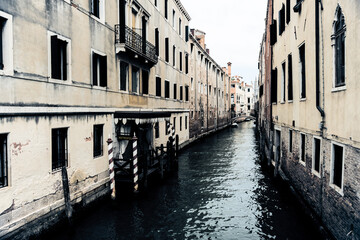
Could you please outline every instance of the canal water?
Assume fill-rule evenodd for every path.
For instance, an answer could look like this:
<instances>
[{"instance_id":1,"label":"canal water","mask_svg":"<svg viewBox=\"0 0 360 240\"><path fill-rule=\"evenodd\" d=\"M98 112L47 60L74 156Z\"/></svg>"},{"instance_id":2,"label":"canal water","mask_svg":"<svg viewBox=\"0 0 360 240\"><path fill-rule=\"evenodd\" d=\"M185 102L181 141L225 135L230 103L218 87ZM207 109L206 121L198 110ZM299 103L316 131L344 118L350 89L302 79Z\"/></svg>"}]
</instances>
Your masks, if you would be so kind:
<instances>
[{"instance_id":1,"label":"canal water","mask_svg":"<svg viewBox=\"0 0 360 240\"><path fill-rule=\"evenodd\" d=\"M271 178L269 173L261 168L259 161L258 149L253 122L239 123L239 128L227 129L201 141L182 152L179 158L179 170L177 174L163 182L150 186L146 192L135 198L130 198L123 197L115 204L108 201L101 202L74 221L73 228L64 227L49 234L41 239L107 240L126 239L208 239L314 239L321 239L306 216L304 216L296 202L287 191Z\"/></svg>"}]
</instances>

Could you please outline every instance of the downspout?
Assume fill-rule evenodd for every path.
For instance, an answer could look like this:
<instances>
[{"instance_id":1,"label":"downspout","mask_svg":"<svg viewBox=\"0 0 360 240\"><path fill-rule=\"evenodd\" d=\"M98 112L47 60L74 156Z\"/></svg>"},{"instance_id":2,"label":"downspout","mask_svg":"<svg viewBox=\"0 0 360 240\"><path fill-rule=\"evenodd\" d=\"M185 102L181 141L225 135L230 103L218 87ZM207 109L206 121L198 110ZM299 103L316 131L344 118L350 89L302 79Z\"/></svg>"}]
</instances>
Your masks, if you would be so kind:
<instances>
[{"instance_id":1,"label":"downspout","mask_svg":"<svg viewBox=\"0 0 360 240\"><path fill-rule=\"evenodd\" d=\"M321 95L320 88L320 23L319 4L321 0L315 0L315 33L316 47L315 45L316 51L316 107L320 113L322 118L322 122L321 129L322 130L323 123L325 115L325 111L321 108L320 103L320 93Z\"/></svg>"},{"instance_id":2,"label":"downspout","mask_svg":"<svg viewBox=\"0 0 360 240\"><path fill-rule=\"evenodd\" d=\"M321 12L323 9L323 5L321 0L315 0L316 30L316 86L316 106L322 117L322 121L320 124L321 137L324 138L324 125L325 121L324 102L324 55L323 36L322 15L320 16L320 11L319 4L321 4ZM321 173L321 177L320 208L320 219L322 222L323 216L323 203L324 189L325 183L324 185L325 177L325 152L323 152L322 161ZM323 108L321 108L320 103L320 66L320 18L321 17L321 21L322 45L321 43L322 51L322 74L323 94Z\"/></svg>"}]
</instances>

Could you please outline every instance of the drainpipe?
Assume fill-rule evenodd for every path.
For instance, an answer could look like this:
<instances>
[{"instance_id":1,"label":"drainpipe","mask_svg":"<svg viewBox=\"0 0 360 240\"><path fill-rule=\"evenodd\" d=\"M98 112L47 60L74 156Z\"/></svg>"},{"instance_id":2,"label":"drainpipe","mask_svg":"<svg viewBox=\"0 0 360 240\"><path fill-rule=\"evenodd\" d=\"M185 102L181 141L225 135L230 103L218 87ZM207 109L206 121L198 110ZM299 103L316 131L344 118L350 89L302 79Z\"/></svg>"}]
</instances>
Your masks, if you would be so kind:
<instances>
[{"instance_id":1,"label":"drainpipe","mask_svg":"<svg viewBox=\"0 0 360 240\"><path fill-rule=\"evenodd\" d=\"M320 105L320 78L321 80L320 73L320 48L322 45L322 77L323 89L324 87L324 53L323 40L320 47L320 17L321 17L321 27L322 25L322 17L320 14L320 8L319 4L321 4L321 12L323 9L323 5L321 0L315 0L315 15L316 19L315 23L316 45L316 106L322 117L322 121L320 124L321 137L324 138L324 132L325 114L324 110ZM325 183L325 152L324 150L322 159L321 176L321 181L320 204L320 218L322 222L323 216L323 200ZM323 90L323 106L324 108L324 88ZM323 27L321 31L323 39Z\"/></svg>"},{"instance_id":2,"label":"drainpipe","mask_svg":"<svg viewBox=\"0 0 360 240\"><path fill-rule=\"evenodd\" d=\"M315 27L316 51L316 107L320 113L322 118L323 118L322 123L323 124L325 113L323 109L321 108L320 103L320 21L319 6L320 0L315 0ZM321 124L321 131L322 129L323 128Z\"/></svg>"}]
</instances>

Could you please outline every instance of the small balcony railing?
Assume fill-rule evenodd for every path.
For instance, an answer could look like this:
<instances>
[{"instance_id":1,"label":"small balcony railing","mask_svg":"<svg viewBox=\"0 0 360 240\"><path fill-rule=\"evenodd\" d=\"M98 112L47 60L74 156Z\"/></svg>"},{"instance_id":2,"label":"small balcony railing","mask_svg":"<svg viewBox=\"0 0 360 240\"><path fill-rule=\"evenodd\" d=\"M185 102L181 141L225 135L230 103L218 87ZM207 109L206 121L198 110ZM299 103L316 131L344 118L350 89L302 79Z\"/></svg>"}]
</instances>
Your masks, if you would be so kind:
<instances>
[{"instance_id":1,"label":"small balcony railing","mask_svg":"<svg viewBox=\"0 0 360 240\"><path fill-rule=\"evenodd\" d=\"M142 56L149 61L150 61L155 64L158 62L158 57L156 53L156 49L154 45L147 41L139 34L127 26L125 26L125 29L121 29L120 25L115 25L115 43L118 44L125 44L125 48L129 49L137 54Z\"/></svg>"}]
</instances>

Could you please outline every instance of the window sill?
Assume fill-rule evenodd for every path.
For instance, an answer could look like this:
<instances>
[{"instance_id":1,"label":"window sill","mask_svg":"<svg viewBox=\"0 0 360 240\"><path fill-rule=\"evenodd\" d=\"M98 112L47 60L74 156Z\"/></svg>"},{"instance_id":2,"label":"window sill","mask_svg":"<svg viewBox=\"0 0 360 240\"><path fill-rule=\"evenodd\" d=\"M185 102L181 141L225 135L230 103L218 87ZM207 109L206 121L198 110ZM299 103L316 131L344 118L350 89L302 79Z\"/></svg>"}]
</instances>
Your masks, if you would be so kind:
<instances>
[{"instance_id":1,"label":"window sill","mask_svg":"<svg viewBox=\"0 0 360 240\"><path fill-rule=\"evenodd\" d=\"M346 90L346 86L342 86L340 87L336 87L332 88L332 91L330 92L338 92L345 91Z\"/></svg>"},{"instance_id":2,"label":"window sill","mask_svg":"<svg viewBox=\"0 0 360 240\"><path fill-rule=\"evenodd\" d=\"M51 169L51 174L53 174L53 175L58 173L62 171L62 166L61 168L53 169ZM67 169L71 168L70 167L69 164L66 168Z\"/></svg>"},{"instance_id":3,"label":"window sill","mask_svg":"<svg viewBox=\"0 0 360 240\"><path fill-rule=\"evenodd\" d=\"M342 196L344 196L343 189L342 189L336 185L332 183L331 183L328 185L332 188L338 193Z\"/></svg>"},{"instance_id":4,"label":"window sill","mask_svg":"<svg viewBox=\"0 0 360 240\"><path fill-rule=\"evenodd\" d=\"M285 101L281 101L280 104L285 104Z\"/></svg>"},{"instance_id":5,"label":"window sill","mask_svg":"<svg viewBox=\"0 0 360 240\"><path fill-rule=\"evenodd\" d=\"M90 17L97 21L98 22L102 24L105 24L105 20L96 16L91 13L89 13Z\"/></svg>"},{"instance_id":6,"label":"window sill","mask_svg":"<svg viewBox=\"0 0 360 240\"><path fill-rule=\"evenodd\" d=\"M300 102L305 102L306 100L306 98L302 98L301 97Z\"/></svg>"},{"instance_id":7,"label":"window sill","mask_svg":"<svg viewBox=\"0 0 360 240\"><path fill-rule=\"evenodd\" d=\"M93 89L102 90L106 90L107 88L108 87L104 87L96 85L91 85Z\"/></svg>"},{"instance_id":8,"label":"window sill","mask_svg":"<svg viewBox=\"0 0 360 240\"><path fill-rule=\"evenodd\" d=\"M320 173L316 171L313 169L311 171L313 175L318 176L316 177L321 178Z\"/></svg>"},{"instance_id":9,"label":"window sill","mask_svg":"<svg viewBox=\"0 0 360 240\"><path fill-rule=\"evenodd\" d=\"M5 76L13 76L14 75L14 71L11 69L12 70L8 70L4 69L6 70L0 70L0 75Z\"/></svg>"},{"instance_id":10,"label":"window sill","mask_svg":"<svg viewBox=\"0 0 360 240\"><path fill-rule=\"evenodd\" d=\"M98 156L94 156L93 158L94 160L99 159L105 156L103 155L105 154L102 154Z\"/></svg>"},{"instance_id":11,"label":"window sill","mask_svg":"<svg viewBox=\"0 0 360 240\"><path fill-rule=\"evenodd\" d=\"M65 85L71 85L72 81L70 80L52 79L54 78L48 77L49 81L49 82L54 83L60 84L61 83Z\"/></svg>"},{"instance_id":12,"label":"window sill","mask_svg":"<svg viewBox=\"0 0 360 240\"><path fill-rule=\"evenodd\" d=\"M300 160L299 159L299 163L305 167L306 167L306 163L304 161Z\"/></svg>"},{"instance_id":13,"label":"window sill","mask_svg":"<svg viewBox=\"0 0 360 240\"><path fill-rule=\"evenodd\" d=\"M293 100L288 100L288 103L293 103Z\"/></svg>"}]
</instances>

